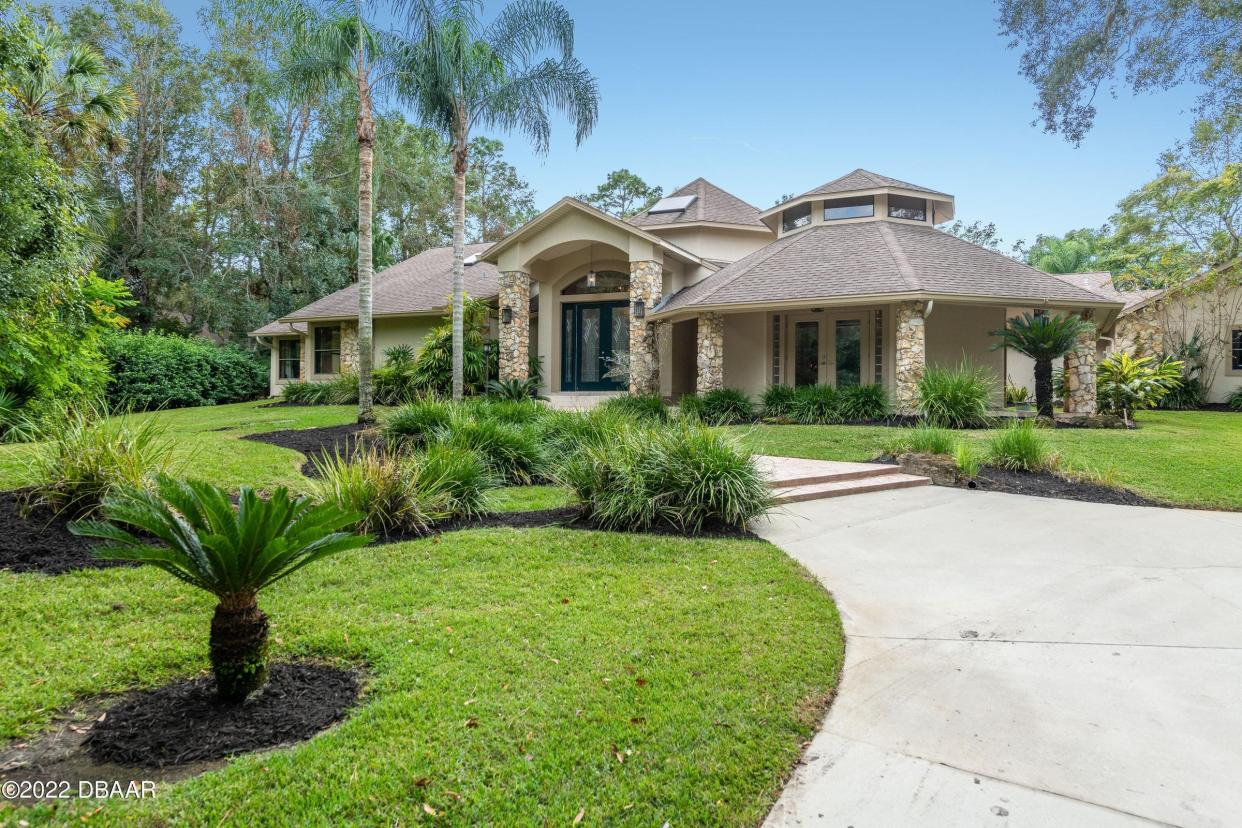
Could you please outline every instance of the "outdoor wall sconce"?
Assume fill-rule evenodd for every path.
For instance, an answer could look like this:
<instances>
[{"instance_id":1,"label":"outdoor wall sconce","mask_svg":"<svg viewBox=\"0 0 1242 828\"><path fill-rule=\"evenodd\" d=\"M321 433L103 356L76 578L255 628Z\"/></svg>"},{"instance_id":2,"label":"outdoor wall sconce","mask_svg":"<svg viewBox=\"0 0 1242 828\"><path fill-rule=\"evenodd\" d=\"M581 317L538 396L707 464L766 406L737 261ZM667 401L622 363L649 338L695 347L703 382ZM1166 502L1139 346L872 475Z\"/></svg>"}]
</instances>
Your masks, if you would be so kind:
<instances>
[{"instance_id":1,"label":"outdoor wall sconce","mask_svg":"<svg viewBox=\"0 0 1242 828\"><path fill-rule=\"evenodd\" d=\"M512 323L513 311L511 307L506 306L502 310L501 316L503 324L508 324Z\"/></svg>"},{"instance_id":2,"label":"outdoor wall sconce","mask_svg":"<svg viewBox=\"0 0 1242 828\"><path fill-rule=\"evenodd\" d=\"M634 319L643 319L645 315L645 304L641 301L634 301L632 304L632 310L631 314Z\"/></svg>"}]
</instances>

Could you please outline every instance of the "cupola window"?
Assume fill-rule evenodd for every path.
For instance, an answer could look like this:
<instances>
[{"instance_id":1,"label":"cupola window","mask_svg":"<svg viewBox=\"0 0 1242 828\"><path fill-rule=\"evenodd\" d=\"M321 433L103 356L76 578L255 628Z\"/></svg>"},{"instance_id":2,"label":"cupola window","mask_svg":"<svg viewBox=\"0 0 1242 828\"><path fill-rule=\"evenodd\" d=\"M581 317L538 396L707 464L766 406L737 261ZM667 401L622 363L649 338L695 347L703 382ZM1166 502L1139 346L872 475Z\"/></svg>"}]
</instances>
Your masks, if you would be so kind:
<instances>
[{"instance_id":1,"label":"cupola window","mask_svg":"<svg viewBox=\"0 0 1242 828\"><path fill-rule=\"evenodd\" d=\"M831 221L856 218L873 217L875 213L874 196L862 196L829 200L823 203L824 221Z\"/></svg>"},{"instance_id":2,"label":"cupola window","mask_svg":"<svg viewBox=\"0 0 1242 828\"><path fill-rule=\"evenodd\" d=\"M890 194L888 198L888 217L916 221L926 221L927 215L927 203L926 199Z\"/></svg>"},{"instance_id":3,"label":"cupola window","mask_svg":"<svg viewBox=\"0 0 1242 828\"><path fill-rule=\"evenodd\" d=\"M782 227L785 232L789 232L807 225L811 223L811 204L808 202L785 210L782 214Z\"/></svg>"}]
</instances>

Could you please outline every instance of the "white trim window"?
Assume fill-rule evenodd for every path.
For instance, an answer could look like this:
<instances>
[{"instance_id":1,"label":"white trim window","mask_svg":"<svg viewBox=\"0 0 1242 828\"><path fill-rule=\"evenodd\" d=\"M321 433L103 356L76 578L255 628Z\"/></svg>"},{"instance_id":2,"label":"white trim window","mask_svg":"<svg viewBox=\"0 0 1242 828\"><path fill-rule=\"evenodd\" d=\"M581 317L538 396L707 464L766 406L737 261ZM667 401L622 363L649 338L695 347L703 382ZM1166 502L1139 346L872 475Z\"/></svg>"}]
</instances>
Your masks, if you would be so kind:
<instances>
[{"instance_id":1,"label":"white trim window","mask_svg":"<svg viewBox=\"0 0 1242 828\"><path fill-rule=\"evenodd\" d=\"M301 373L301 339L283 339L278 341L278 379L283 380L299 380Z\"/></svg>"},{"instance_id":2,"label":"white trim window","mask_svg":"<svg viewBox=\"0 0 1242 828\"><path fill-rule=\"evenodd\" d=\"M341 369L341 328L338 324L334 326L322 326L314 328L314 362L313 369L315 374L324 375L339 374Z\"/></svg>"}]
</instances>

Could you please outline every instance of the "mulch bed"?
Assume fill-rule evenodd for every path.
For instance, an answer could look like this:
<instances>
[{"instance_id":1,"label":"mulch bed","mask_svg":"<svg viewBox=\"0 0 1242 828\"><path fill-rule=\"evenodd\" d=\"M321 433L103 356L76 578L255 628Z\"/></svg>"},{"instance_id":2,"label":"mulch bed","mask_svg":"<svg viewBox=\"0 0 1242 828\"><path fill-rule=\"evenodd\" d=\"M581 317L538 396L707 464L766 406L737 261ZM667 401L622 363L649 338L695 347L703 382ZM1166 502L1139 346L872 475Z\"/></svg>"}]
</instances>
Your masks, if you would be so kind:
<instances>
[{"instance_id":1,"label":"mulch bed","mask_svg":"<svg viewBox=\"0 0 1242 828\"><path fill-rule=\"evenodd\" d=\"M211 760L302 741L338 722L359 698L359 683L357 673L314 663L274 664L267 684L240 705L221 704L216 698L214 678L208 677L173 683L154 690L135 692L113 707L93 726L83 744L94 762L157 768Z\"/></svg>"},{"instance_id":2,"label":"mulch bed","mask_svg":"<svg viewBox=\"0 0 1242 828\"><path fill-rule=\"evenodd\" d=\"M973 486L963 482L958 486L981 490L1118 505L1147 506L1164 507L1168 504L1148 498L1129 490L1086 481L1070 480L1049 472L1033 472L985 466L972 482Z\"/></svg>"},{"instance_id":3,"label":"mulch bed","mask_svg":"<svg viewBox=\"0 0 1242 828\"><path fill-rule=\"evenodd\" d=\"M379 545L421 539L438 534L456 531L502 527L520 529L551 528L699 538L732 538L755 539L759 536L747 530L721 525L704 526L698 533L687 533L673 526L655 526L645 529L603 528L583 516L578 506L565 506L541 510L514 512L498 512L471 519L456 518L435 523L424 533L396 533L379 536L372 545Z\"/></svg>"},{"instance_id":4,"label":"mulch bed","mask_svg":"<svg viewBox=\"0 0 1242 828\"><path fill-rule=\"evenodd\" d=\"M306 456L307 460L301 467L301 472L308 477L316 477L316 472L313 460L319 457L328 458L338 451L349 458L353 455L364 438L362 434L366 427L357 423L318 428L281 430L247 435L241 438L295 450Z\"/></svg>"},{"instance_id":5,"label":"mulch bed","mask_svg":"<svg viewBox=\"0 0 1242 828\"><path fill-rule=\"evenodd\" d=\"M47 507L36 507L25 515L23 507L31 490L24 489L0 492L0 568L20 573L37 572L53 575L81 569L137 565L129 562L94 559L90 552L96 541L72 535L67 528L74 516L64 513L57 513Z\"/></svg>"}]
</instances>

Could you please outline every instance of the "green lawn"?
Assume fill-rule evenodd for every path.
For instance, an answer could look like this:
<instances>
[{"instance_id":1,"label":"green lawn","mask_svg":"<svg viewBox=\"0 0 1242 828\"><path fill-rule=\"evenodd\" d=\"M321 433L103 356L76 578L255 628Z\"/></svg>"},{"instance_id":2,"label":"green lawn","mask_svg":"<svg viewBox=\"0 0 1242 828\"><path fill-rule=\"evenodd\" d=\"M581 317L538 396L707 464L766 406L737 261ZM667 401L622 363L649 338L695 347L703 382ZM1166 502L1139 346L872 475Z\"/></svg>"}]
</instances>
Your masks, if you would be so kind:
<instances>
[{"instance_id":1,"label":"green lawn","mask_svg":"<svg viewBox=\"0 0 1242 828\"><path fill-rule=\"evenodd\" d=\"M1043 431L1071 470L1090 472L1109 483L1129 488L1150 497L1181 505L1242 510L1242 414L1203 411L1175 412L1153 411L1139 414L1140 429L1134 431L1069 429ZM819 459L865 461L884 453L897 434L894 428L847 426L745 426L732 429L749 448L762 453ZM962 435L983 444L991 433L987 431L967 431Z\"/></svg>"},{"instance_id":2,"label":"green lawn","mask_svg":"<svg viewBox=\"0 0 1242 828\"><path fill-rule=\"evenodd\" d=\"M275 658L316 658L366 666L369 678L363 703L341 725L297 747L236 759L222 769L164 788L151 801L105 803L90 825L173 824L404 825L429 819L424 802L451 824L569 824L585 809L584 824L755 825L763 817L830 697L840 671L844 646L839 619L828 593L776 548L762 542L682 539L560 530L492 529L354 551L301 571L264 594L263 606L272 617ZM156 570L142 568L86 571L53 578L0 572L0 625L11 632L0 643L0 738L29 737L76 698L154 685L205 671L210 599ZM67 822L94 811L99 802L64 803L59 807L0 813L0 824Z\"/></svg>"}]
</instances>

